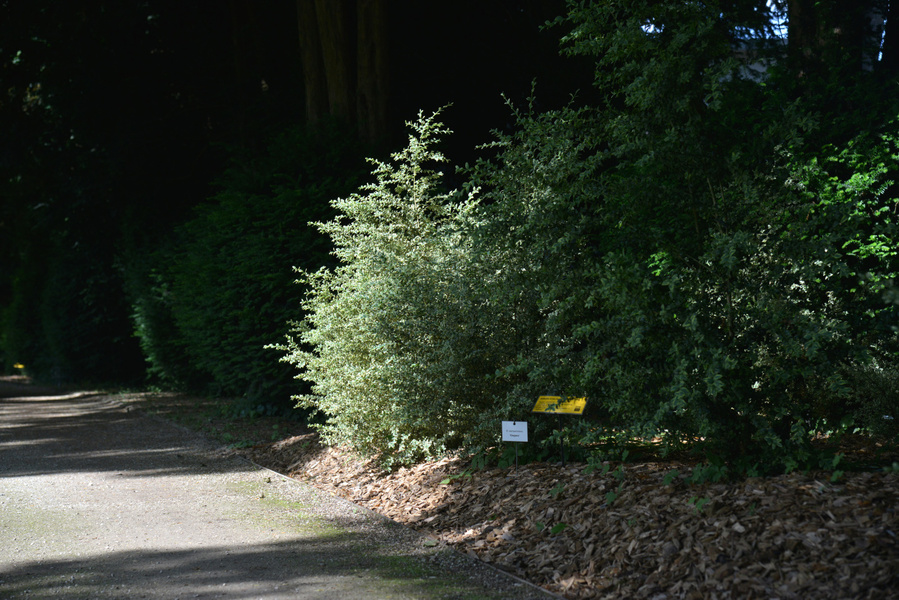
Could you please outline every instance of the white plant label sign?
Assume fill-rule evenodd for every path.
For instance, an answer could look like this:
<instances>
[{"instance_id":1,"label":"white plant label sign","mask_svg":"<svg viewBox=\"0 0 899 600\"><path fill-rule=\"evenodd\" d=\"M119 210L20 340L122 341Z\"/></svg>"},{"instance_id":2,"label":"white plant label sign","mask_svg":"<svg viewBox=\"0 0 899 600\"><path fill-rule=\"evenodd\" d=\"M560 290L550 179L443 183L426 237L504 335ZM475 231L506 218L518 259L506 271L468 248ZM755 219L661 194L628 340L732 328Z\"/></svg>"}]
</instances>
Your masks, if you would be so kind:
<instances>
[{"instance_id":1,"label":"white plant label sign","mask_svg":"<svg viewBox=\"0 0 899 600\"><path fill-rule=\"evenodd\" d=\"M527 422L517 421L502 421L502 441L507 442L528 442L528 433Z\"/></svg>"}]
</instances>

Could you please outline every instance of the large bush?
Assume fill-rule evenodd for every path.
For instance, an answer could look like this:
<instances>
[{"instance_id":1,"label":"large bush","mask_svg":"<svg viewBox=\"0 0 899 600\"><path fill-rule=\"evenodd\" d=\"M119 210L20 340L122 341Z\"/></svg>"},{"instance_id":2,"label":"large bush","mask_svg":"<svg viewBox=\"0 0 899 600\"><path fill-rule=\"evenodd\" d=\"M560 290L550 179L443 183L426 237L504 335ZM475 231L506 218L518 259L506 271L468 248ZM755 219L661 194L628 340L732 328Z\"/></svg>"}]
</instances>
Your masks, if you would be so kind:
<instances>
[{"instance_id":1,"label":"large bush","mask_svg":"<svg viewBox=\"0 0 899 600\"><path fill-rule=\"evenodd\" d=\"M303 274L311 289L303 305L308 314L302 323L297 323L286 345L284 360L301 368L301 377L313 383L312 394L300 398L302 405L316 407L328 416L322 429L328 440L381 456L386 464L406 462L475 441L481 424L495 415L496 399L505 392L495 373L510 362L516 350L509 329L514 326L514 316L501 314L486 301L485 290L494 274L472 258L466 234L476 205L474 193L442 190L442 174L434 168L445 159L435 146L445 132L432 114L410 125L413 131L406 149L393 155L390 162L373 161L375 182L362 187L358 193L333 202L338 217L318 227L333 240L338 266Z\"/></svg>"},{"instance_id":2,"label":"large bush","mask_svg":"<svg viewBox=\"0 0 899 600\"><path fill-rule=\"evenodd\" d=\"M817 95L789 99L789 81L779 86L773 73L766 87L734 56L732 36L739 15L721 13L717 7L609 2L572 4L567 42L570 51L596 58L596 84L608 100L605 106L520 117L518 133L504 139L498 160L480 166L474 182L489 189L484 209L493 234L479 237L477 253L498 256L524 274L519 290L538 290L539 327L530 328L517 366L534 383L588 395L607 412L605 427L662 437L674 448L699 439L710 456L747 470L790 468L813 461L809 442L817 427L831 428L874 400L846 377L854 371L879 374L884 382L897 365L894 290L897 246L895 121L869 133L855 134L845 117L829 132L819 124ZM869 82L860 77L850 94L863 95ZM499 285L490 294L510 297L510 289Z\"/></svg>"}]
</instances>

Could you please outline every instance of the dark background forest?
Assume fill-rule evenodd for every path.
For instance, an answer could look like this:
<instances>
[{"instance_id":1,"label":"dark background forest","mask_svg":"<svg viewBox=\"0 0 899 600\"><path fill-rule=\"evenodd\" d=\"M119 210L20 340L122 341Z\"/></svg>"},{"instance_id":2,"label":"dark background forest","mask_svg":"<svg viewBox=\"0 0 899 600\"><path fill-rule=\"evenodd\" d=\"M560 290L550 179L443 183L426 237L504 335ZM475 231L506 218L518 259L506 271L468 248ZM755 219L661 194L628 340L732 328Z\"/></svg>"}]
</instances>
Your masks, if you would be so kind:
<instances>
[{"instance_id":1,"label":"dark background forest","mask_svg":"<svg viewBox=\"0 0 899 600\"><path fill-rule=\"evenodd\" d=\"M294 147L278 167L286 171L271 176L291 177L294 169L344 192L351 190L363 156L375 156L405 140L404 124L421 109L432 110L449 102L457 133L451 152L461 160L471 156L475 145L489 140L489 129L504 127L511 119L500 94L520 101L528 96L533 78L544 78L542 101L563 103L574 86L571 63L559 57L557 35L539 31L544 22L562 11L562 2L243 1L185 2L21 2L2 2L0 60L2 139L2 213L0 217L0 305L5 309L3 367L8 373L14 363L25 364L33 376L60 380L143 381L145 361L134 334L133 309L136 264L170 241L174 227L193 218L195 209L222 188L215 185L231 165L263 161L274 136L331 120L328 127L343 127L328 152L343 152L346 170L326 172L323 165L289 165L301 149ZM275 257L271 268L290 281L291 267L304 261L297 254ZM327 208L328 197L320 198L303 213L310 220ZM247 220L265 220L263 207L247 208ZM244 393L232 386L225 393ZM301 254L313 249L292 248Z\"/></svg>"},{"instance_id":2,"label":"dark background forest","mask_svg":"<svg viewBox=\"0 0 899 600\"><path fill-rule=\"evenodd\" d=\"M402 0L138 1L64 3L0 0L0 368L56 383L152 384L231 398L237 412L291 412L297 394L306 410L323 412L329 440L404 462L456 448L483 449L494 443L496 419L522 417L538 393L589 396L591 413L566 433L536 432L556 444L564 434L590 448L620 437L655 438L678 448L700 441L708 457L740 472L789 469L815 461L809 442L822 432L851 429L894 440L899 430L899 294L896 279L899 38L894 3L797 0L413 1Z\"/></svg>"}]
</instances>

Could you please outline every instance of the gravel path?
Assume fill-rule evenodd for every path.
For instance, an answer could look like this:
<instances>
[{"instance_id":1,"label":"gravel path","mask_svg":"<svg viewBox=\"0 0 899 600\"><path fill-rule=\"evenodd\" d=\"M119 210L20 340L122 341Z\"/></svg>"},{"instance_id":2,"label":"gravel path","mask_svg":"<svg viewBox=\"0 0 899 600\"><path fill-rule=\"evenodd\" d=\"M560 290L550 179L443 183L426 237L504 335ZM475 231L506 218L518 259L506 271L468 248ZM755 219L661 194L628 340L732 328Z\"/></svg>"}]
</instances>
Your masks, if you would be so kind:
<instances>
[{"instance_id":1,"label":"gravel path","mask_svg":"<svg viewBox=\"0 0 899 600\"><path fill-rule=\"evenodd\" d=\"M423 537L372 512L255 465L177 426L132 410L101 394L24 396L25 388L0 387L0 598L111 598L342 599L369 598L485 598L538 599L552 596Z\"/></svg>"}]
</instances>

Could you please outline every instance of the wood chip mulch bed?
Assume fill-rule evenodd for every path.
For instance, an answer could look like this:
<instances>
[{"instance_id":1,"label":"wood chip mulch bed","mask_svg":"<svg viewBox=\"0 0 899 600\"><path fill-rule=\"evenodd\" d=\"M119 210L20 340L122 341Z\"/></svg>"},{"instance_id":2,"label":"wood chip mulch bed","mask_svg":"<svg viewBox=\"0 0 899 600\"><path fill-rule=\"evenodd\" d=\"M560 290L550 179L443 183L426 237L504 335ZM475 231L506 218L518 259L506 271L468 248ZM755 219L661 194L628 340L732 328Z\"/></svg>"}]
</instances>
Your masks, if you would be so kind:
<instances>
[{"instance_id":1,"label":"wood chip mulch bed","mask_svg":"<svg viewBox=\"0 0 899 600\"><path fill-rule=\"evenodd\" d=\"M332 448L320 448L313 433L254 447L246 452L256 462L367 507L567 598L725 599L899 598L899 514L897 510L899 473L849 471L832 483L830 473L801 473L729 483L689 485L684 475L672 478L673 463L640 463L587 474L583 465L533 464L513 469L492 469L470 472L460 460L445 459L384 475L376 467Z\"/></svg>"}]
</instances>

